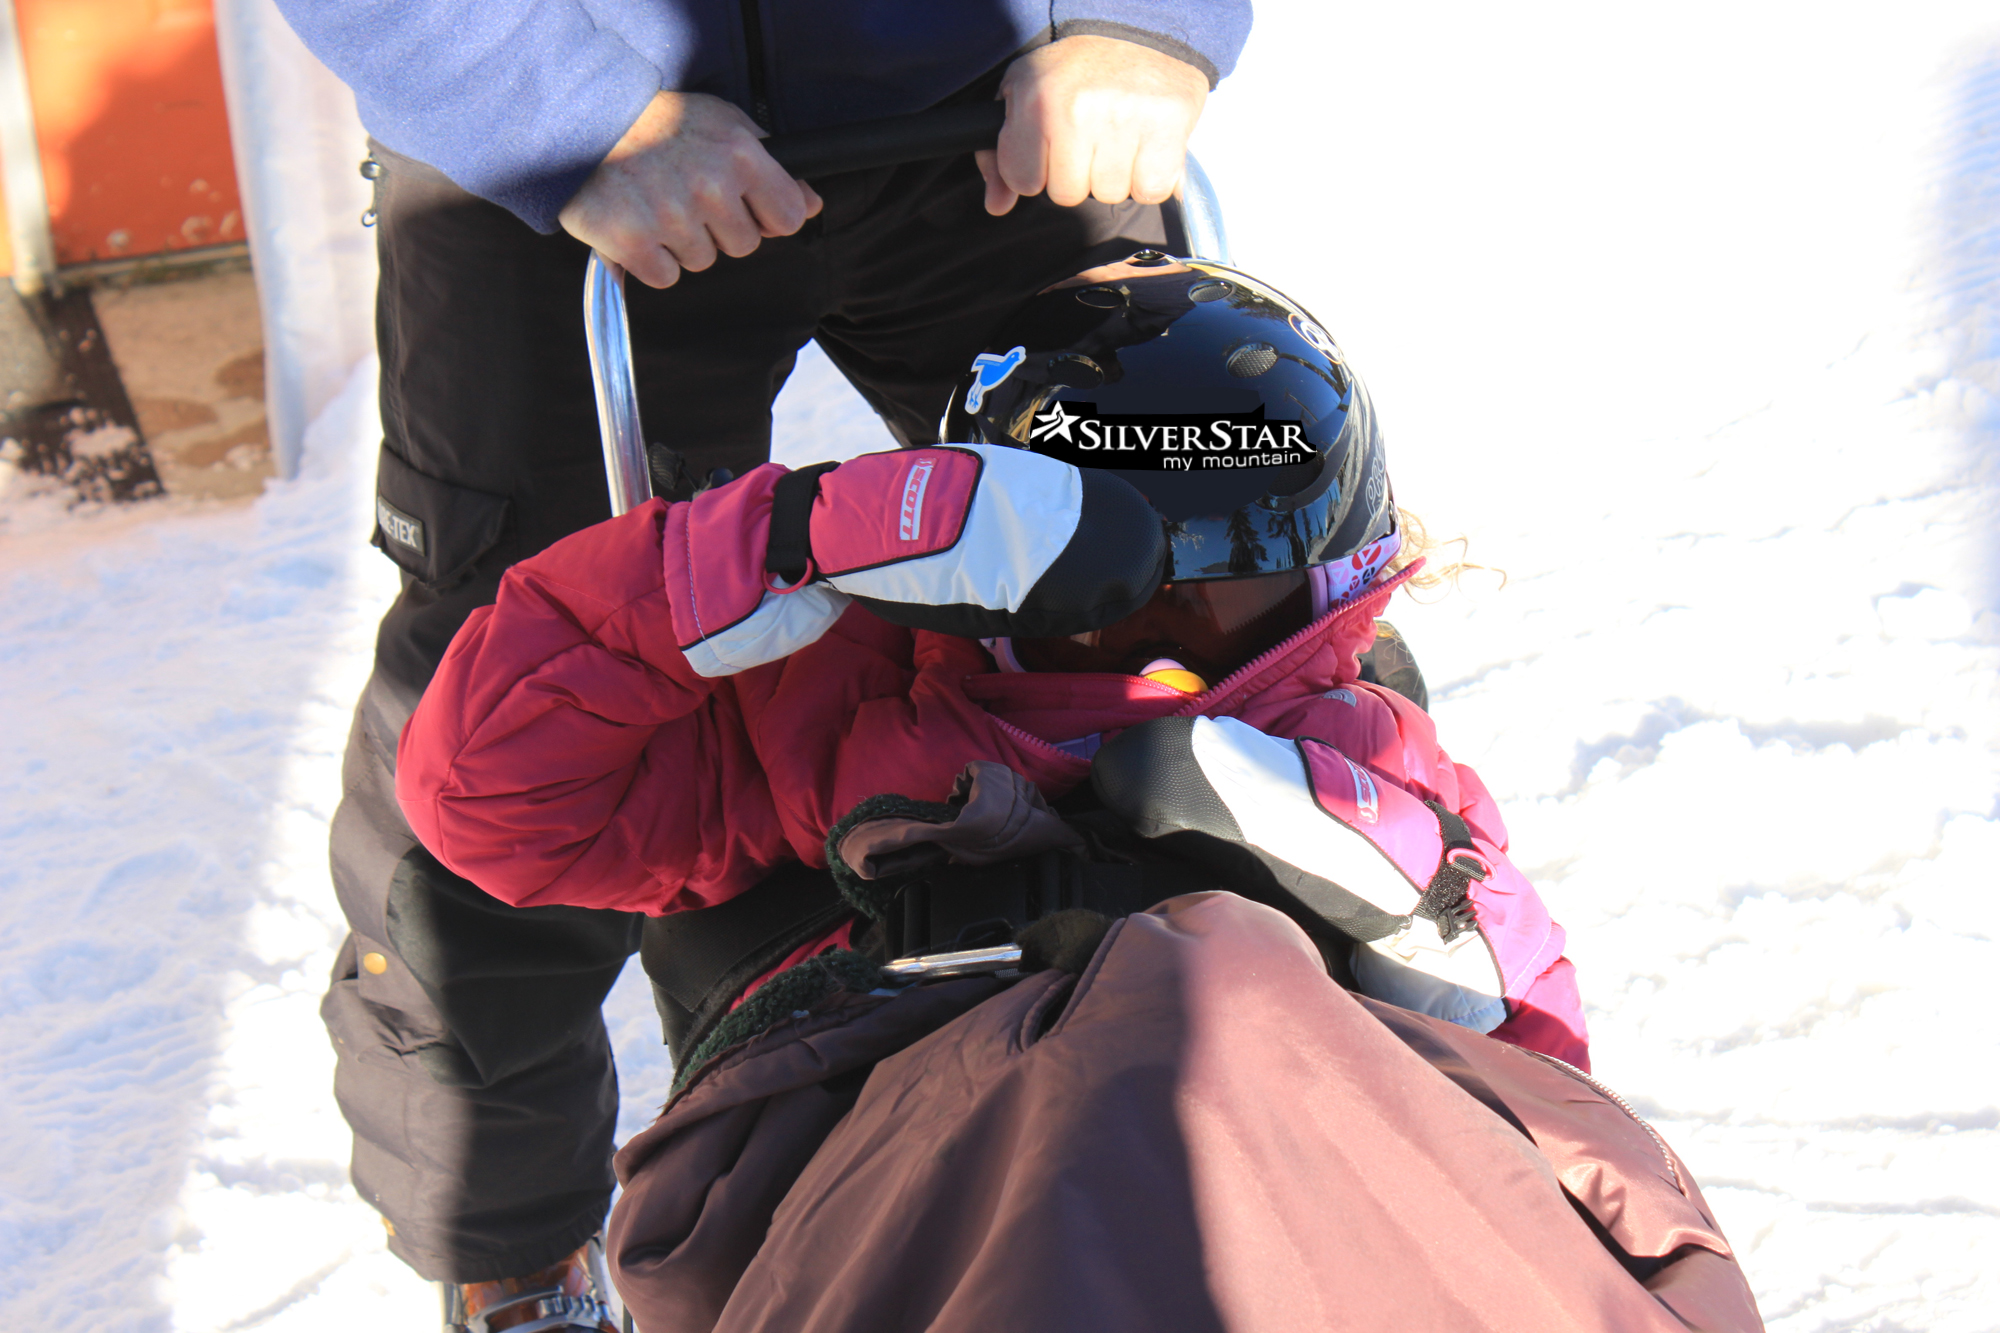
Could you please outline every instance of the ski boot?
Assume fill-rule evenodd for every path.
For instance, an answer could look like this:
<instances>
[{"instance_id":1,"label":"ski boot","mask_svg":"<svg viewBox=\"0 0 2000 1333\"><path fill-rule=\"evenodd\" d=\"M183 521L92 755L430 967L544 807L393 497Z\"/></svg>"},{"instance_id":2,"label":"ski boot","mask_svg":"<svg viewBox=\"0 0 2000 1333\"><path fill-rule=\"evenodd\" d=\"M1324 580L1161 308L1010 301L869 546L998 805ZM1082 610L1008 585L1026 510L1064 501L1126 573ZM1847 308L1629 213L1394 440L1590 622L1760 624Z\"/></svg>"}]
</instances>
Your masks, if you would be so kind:
<instances>
[{"instance_id":1,"label":"ski boot","mask_svg":"<svg viewBox=\"0 0 2000 1333\"><path fill-rule=\"evenodd\" d=\"M607 1297L612 1290L606 1274L601 1237L593 1237L575 1252L545 1269L517 1278L468 1284L441 1283L445 1333L630 1333L630 1320L615 1318Z\"/></svg>"}]
</instances>

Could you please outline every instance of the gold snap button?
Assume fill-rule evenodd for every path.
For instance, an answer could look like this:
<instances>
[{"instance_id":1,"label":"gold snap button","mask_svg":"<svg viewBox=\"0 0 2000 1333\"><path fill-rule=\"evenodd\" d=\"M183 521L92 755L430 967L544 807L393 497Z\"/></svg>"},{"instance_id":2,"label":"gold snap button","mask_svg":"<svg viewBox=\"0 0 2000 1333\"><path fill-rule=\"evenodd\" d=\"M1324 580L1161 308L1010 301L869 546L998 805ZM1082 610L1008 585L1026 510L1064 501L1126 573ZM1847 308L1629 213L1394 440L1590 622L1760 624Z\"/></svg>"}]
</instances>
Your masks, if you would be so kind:
<instances>
[{"instance_id":1,"label":"gold snap button","mask_svg":"<svg viewBox=\"0 0 2000 1333\"><path fill-rule=\"evenodd\" d=\"M370 952L363 955L361 962L363 968L369 973L375 975L380 975L386 972L388 965L385 956L378 952Z\"/></svg>"}]
</instances>

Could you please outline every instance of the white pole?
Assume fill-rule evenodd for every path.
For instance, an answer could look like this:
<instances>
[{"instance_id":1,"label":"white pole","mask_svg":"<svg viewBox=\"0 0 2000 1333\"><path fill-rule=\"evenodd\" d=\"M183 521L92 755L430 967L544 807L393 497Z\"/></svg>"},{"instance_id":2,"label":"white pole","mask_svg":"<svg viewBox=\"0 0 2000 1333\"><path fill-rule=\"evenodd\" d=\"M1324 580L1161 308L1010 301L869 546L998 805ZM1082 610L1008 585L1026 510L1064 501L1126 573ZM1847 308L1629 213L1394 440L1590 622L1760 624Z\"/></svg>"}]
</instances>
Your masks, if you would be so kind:
<instances>
[{"instance_id":1,"label":"white pole","mask_svg":"<svg viewBox=\"0 0 2000 1333\"><path fill-rule=\"evenodd\" d=\"M0 0L0 164L4 164L4 189L9 233L13 255L13 283L23 296L38 295L47 288L60 292L43 173L14 0Z\"/></svg>"},{"instance_id":2,"label":"white pole","mask_svg":"<svg viewBox=\"0 0 2000 1333\"><path fill-rule=\"evenodd\" d=\"M374 234L359 222L370 201L370 188L357 172L367 146L351 92L300 43L271 0L216 0L215 13L234 160L258 290L266 357L266 406L274 462L281 477L298 474L307 427L343 387L354 367L373 348Z\"/></svg>"}]
</instances>

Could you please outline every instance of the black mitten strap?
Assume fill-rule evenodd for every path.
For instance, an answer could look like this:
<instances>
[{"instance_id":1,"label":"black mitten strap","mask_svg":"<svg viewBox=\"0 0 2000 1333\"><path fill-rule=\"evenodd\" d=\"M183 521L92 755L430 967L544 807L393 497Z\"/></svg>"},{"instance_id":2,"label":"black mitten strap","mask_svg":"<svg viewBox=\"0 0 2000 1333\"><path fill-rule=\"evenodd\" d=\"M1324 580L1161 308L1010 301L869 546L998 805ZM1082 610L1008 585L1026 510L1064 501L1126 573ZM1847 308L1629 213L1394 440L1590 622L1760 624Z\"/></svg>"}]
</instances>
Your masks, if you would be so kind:
<instances>
[{"instance_id":1,"label":"black mitten strap","mask_svg":"<svg viewBox=\"0 0 2000 1333\"><path fill-rule=\"evenodd\" d=\"M826 462L794 470L779 479L774 488L764 569L777 574L787 584L796 585L813 568L810 541L810 522L813 503L818 494L821 476L839 466L839 462Z\"/></svg>"},{"instance_id":2,"label":"black mitten strap","mask_svg":"<svg viewBox=\"0 0 2000 1333\"><path fill-rule=\"evenodd\" d=\"M1476 850L1468 827L1461 817L1437 802L1425 801L1438 820L1443 846L1438 867L1426 888L1415 914L1437 922L1441 940L1447 943L1473 924L1473 909L1468 899L1469 883L1486 879L1489 871L1474 857L1453 857L1454 852Z\"/></svg>"}]
</instances>

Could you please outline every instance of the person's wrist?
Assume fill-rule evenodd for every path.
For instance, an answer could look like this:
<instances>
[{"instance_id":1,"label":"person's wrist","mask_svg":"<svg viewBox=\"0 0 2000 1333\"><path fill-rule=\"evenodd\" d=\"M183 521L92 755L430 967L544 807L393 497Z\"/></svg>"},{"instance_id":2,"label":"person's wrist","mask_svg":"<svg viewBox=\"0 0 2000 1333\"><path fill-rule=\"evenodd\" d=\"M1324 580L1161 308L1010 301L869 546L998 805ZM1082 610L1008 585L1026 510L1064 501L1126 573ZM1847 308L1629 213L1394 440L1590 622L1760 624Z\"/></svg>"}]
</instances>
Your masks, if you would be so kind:
<instances>
[{"instance_id":1,"label":"person's wrist","mask_svg":"<svg viewBox=\"0 0 2000 1333\"><path fill-rule=\"evenodd\" d=\"M1203 91L1213 91L1219 82L1219 75L1213 62L1196 49L1167 35L1130 25L1107 20L1076 19L1057 24L1051 45L1081 38L1093 38L1136 46L1176 61L1200 77L1205 85Z\"/></svg>"}]
</instances>

